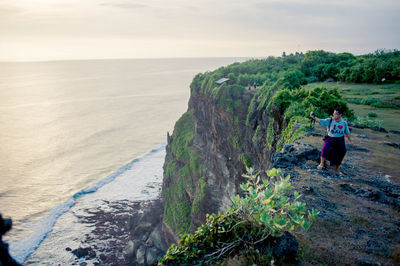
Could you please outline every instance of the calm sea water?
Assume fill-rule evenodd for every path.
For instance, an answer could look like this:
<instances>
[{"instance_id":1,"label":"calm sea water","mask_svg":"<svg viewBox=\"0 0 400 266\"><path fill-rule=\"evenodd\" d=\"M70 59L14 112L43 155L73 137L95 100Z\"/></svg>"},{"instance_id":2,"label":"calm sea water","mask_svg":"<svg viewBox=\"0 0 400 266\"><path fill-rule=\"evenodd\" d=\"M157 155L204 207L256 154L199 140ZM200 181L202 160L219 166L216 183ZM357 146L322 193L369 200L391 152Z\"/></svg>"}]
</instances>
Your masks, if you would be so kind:
<instances>
[{"instance_id":1,"label":"calm sea water","mask_svg":"<svg viewBox=\"0 0 400 266\"><path fill-rule=\"evenodd\" d=\"M165 143L167 131L172 132L174 123L187 108L190 82L196 73L214 69L244 59L226 58L205 58L203 59L146 59L124 60L101 60L15 63L0 63L0 213L13 219L14 224L13 229L6 239L15 243L40 231L37 226L46 227L36 241L41 242L60 215L68 211L75 203L70 200L79 198L81 194L98 191L105 183L116 182L118 175L124 175L136 167L131 162L158 146L155 153L156 158L163 158L161 144ZM157 167L158 175L162 174L162 160L158 160ZM131 183L139 182L144 183L143 179L131 177ZM117 189L111 189L96 198L104 197ZM59 206L58 211L62 209L61 213L54 213L54 206ZM50 217L51 222L40 223L46 217ZM32 251L23 250L24 255ZM20 254L20 260L26 258Z\"/></svg>"}]
</instances>

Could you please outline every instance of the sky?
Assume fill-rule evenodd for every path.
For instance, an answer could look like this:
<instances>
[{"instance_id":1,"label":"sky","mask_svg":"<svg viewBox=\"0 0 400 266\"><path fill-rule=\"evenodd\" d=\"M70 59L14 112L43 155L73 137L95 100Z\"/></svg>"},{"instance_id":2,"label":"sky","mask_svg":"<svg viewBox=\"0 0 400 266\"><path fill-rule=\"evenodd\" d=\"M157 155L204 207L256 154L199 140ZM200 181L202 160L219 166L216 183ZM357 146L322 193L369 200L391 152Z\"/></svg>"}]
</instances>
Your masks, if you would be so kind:
<instances>
[{"instance_id":1,"label":"sky","mask_svg":"<svg viewBox=\"0 0 400 266\"><path fill-rule=\"evenodd\" d=\"M334 52L350 52L354 54L363 54L373 52L378 49L400 49L400 0L229 0L0 0L0 61L27 61L79 59L130 58L217 57L250 57L279 56L283 51L287 53L321 49Z\"/></svg>"}]
</instances>

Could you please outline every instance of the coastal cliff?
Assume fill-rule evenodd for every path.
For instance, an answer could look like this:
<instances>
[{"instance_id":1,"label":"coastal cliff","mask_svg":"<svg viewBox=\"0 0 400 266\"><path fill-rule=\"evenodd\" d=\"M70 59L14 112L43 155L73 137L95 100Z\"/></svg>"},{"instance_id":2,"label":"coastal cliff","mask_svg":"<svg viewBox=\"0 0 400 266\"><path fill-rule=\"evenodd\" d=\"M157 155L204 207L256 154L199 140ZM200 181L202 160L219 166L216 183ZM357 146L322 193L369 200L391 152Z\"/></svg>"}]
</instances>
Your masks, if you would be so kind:
<instances>
[{"instance_id":1,"label":"coastal cliff","mask_svg":"<svg viewBox=\"0 0 400 266\"><path fill-rule=\"evenodd\" d=\"M253 91L243 91L241 104L235 110L235 114L241 114L239 121L240 130L234 131L235 116L219 107L217 101L203 94L198 94L190 100L188 116L187 124L192 123L194 133L187 143L202 163L203 168L189 174L192 191L183 186L180 204L188 204L187 208L185 224L170 221L183 221L177 216L172 216L172 220L166 220L166 210L177 204L169 198L164 197L164 208L163 233L168 244L177 243L182 232L178 226L184 226L185 232L193 232L195 228L205 222L206 213L224 212L232 202L228 198L241 193L239 183L243 181L241 176L245 171L245 161L240 158L245 154L247 162L259 169L267 169L273 167L281 168L284 173L291 176L292 184L301 193L308 207L320 210L319 220L306 232L297 231L292 233L299 242L299 259L306 264L320 263L325 264L357 264L374 265L378 263L393 265L400 262L400 242L398 211L400 207L400 188L398 176L399 170L396 164L388 164L387 161L400 162L400 151L395 144L400 142L400 136L396 131L388 132L381 128L366 128L355 124L351 126L352 137L357 146L347 147L348 151L342 167L342 175L337 175L330 170L317 170L320 153L321 139L324 134L324 128L317 126L310 128L293 143L285 144L283 150L275 151L277 139L284 136L285 125L274 133L273 147L269 148L267 138L268 124L272 123L279 129L281 125L274 119L281 118L268 116L268 110L260 111L253 107L259 115L250 115L252 123L258 124L258 138L253 137L256 131L251 126L247 126L244 118L246 109L250 104L249 98L255 95ZM184 185L184 179L174 179L174 175L164 176L163 191L170 189L180 182ZM173 151L174 134L168 140L166 163L165 171L169 170L167 162L177 159ZM241 140L239 147L230 141L232 132L236 133ZM185 167L185 163L181 161L180 166ZM291 132L295 134L296 128ZM299 123L297 130L301 127Z\"/></svg>"},{"instance_id":2,"label":"coastal cliff","mask_svg":"<svg viewBox=\"0 0 400 266\"><path fill-rule=\"evenodd\" d=\"M119 262L128 265L142 265L155 264L172 243L179 245L170 247L162 262L168 265L201 263L212 254L217 254L209 246L221 241L213 233L233 231L231 227L246 223L236 220L229 225L219 213L223 213L233 205L232 197L247 196L242 185L247 180L242 176L250 167L260 172L262 181L268 180L265 170L279 167L300 196L289 195L283 202L292 201L296 205L319 210L318 218L312 226L305 224L299 227L307 230L298 230L290 225L300 225L299 220L292 217L282 222L286 227L277 234L278 238L267 238L256 246L249 254L246 240L229 238L230 243L243 242L226 257L225 247L220 248L218 258L224 260L226 264L297 264L300 260L304 265L326 264L395 265L400 263L400 221L398 213L400 206L400 143L400 133L395 130L389 131L355 115L341 94L349 89L327 88L312 82L333 78L344 81L360 82L364 79L351 80L359 75L365 75L366 81L379 83L383 74L393 82L388 88L398 93L400 89L394 82L400 80L400 75L390 67L400 65L400 53L370 55L359 58L347 53L335 54L322 51L312 51L308 53L237 63L195 76L190 86L191 94L187 110L176 123L172 135L168 134L161 199L153 202L135 203L125 221L129 235L121 231L121 256L115 259L115 252L110 252L110 256L103 256L102 262ZM346 120L352 122L350 128L355 147L347 146L348 151L341 167L343 173L337 174L328 169L318 170L320 150L325 129L310 123L309 114L311 110L319 117L329 117L337 107L342 109ZM362 72L366 65L373 69L380 61L391 62L385 70ZM378 103L385 108L400 108L399 98L393 97L394 101ZM276 229L272 220L276 218L274 206L265 217L272 223L265 223ZM202 235L197 234L199 225L202 232L210 233L208 240L203 243ZM221 228L214 232L215 226L211 221L221 221ZM200 243L201 248L191 246L187 243ZM245 235L254 230L246 225ZM306 89L307 82L318 85ZM310 212L304 208L299 216ZM387 94L389 90L384 87L382 91ZM195 237L189 237L187 233L194 233ZM301 202L293 200L301 196ZM260 205L268 205L268 199ZM253 81L256 86L248 87ZM218 82L226 76L225 82Z\"/></svg>"},{"instance_id":3,"label":"coastal cliff","mask_svg":"<svg viewBox=\"0 0 400 266\"><path fill-rule=\"evenodd\" d=\"M267 114L265 110L259 111L252 115L251 122L254 126L245 126L249 107L255 93L254 91L238 90L228 96L236 103L232 105L232 111L230 112L224 108L218 98L202 92L200 88L192 88L192 95L189 102L188 110L177 123L173 135L168 138L167 153L164 168L164 179L162 193L164 199L164 225L165 231L168 235L169 242L176 242L180 233L192 231L203 223L207 213L216 213L224 211L231 205L231 198L239 193L239 185L242 180L241 176L245 171L246 163L255 167L266 169L269 167L272 151L266 143L265 134L269 121L273 120ZM230 90L229 84L224 86L221 90ZM257 128L259 136L253 140Z\"/></svg>"},{"instance_id":4,"label":"coastal cliff","mask_svg":"<svg viewBox=\"0 0 400 266\"><path fill-rule=\"evenodd\" d=\"M349 152L343 165L345 175L337 176L334 172L316 170L319 160L321 138L324 133L322 128L313 128L307 118L310 111L314 110L320 117L327 117L337 108L341 108L349 121L354 120L354 113L336 89L317 88L306 91L302 86L316 76L307 77L307 67L313 69L317 63L309 59L317 54L326 59L321 65L332 65L328 57L332 55L315 51L305 56L298 54L289 58L271 58L223 67L216 71L197 75L192 82L188 110L176 123L173 134L168 136L167 154L164 166L164 177L162 191L164 210L162 225L164 237L168 244L177 243L183 234L190 233L206 221L206 214L224 212L232 203L231 198L243 193L240 187L247 166L263 171L272 167L282 168L285 174L291 175L294 187L303 194L306 205L321 210L321 221L308 233L294 232L299 242L301 259L313 263L340 263L340 256L348 263L395 263L397 259L399 234L395 232L400 220L387 221L388 217L395 215L399 207L399 186L396 178L384 182L380 180L384 171L388 177L396 176L397 170L381 164L372 168L357 160L365 157L366 149L348 147ZM363 143L364 138L373 138L379 143L384 143L383 135L370 137L371 133L357 128L356 142ZM249 88L244 86L246 74L249 80L263 77L262 86ZM399 151L390 150L390 159L399 161ZM378 221L372 222L371 214L379 211L382 216ZM347 231L345 227L362 232L367 229L372 232L368 235ZM385 248L380 250L373 239L379 239ZM229 77L229 81L221 84L215 82L224 77ZM395 133L385 136L397 141L399 136ZM348 63L352 55L339 54ZM326 242L336 243L337 247L326 248ZM253 68L250 74L243 71L249 64ZM366 207L367 211L356 214L360 206ZM347 78L336 73L335 78ZM338 59L337 64L347 67ZM313 240L319 244L312 245ZM379 231L379 227L386 231Z\"/></svg>"}]
</instances>

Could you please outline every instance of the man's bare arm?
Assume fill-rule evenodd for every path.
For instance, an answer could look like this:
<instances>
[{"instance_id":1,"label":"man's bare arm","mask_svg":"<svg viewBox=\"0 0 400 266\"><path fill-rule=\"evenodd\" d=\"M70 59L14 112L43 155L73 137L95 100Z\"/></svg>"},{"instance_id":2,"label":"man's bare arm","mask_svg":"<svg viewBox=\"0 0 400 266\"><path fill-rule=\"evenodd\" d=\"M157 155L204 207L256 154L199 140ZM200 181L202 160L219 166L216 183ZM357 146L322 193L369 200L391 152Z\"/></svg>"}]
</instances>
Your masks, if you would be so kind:
<instances>
[{"instance_id":1,"label":"man's bare arm","mask_svg":"<svg viewBox=\"0 0 400 266\"><path fill-rule=\"evenodd\" d=\"M355 146L354 145L351 139L350 134L346 134L347 139L348 139L351 146Z\"/></svg>"},{"instance_id":2,"label":"man's bare arm","mask_svg":"<svg viewBox=\"0 0 400 266\"><path fill-rule=\"evenodd\" d=\"M313 112L311 112L310 115L310 117L316 121L316 122L320 123L320 119L315 116Z\"/></svg>"}]
</instances>

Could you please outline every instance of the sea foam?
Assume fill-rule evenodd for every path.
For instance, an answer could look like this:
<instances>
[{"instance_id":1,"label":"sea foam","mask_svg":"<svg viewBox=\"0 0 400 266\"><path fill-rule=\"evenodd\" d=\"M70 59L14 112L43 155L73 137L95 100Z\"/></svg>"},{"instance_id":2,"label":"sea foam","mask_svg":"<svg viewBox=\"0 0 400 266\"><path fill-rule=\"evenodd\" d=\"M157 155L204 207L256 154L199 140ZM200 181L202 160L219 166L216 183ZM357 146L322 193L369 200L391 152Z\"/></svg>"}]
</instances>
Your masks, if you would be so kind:
<instances>
[{"instance_id":1,"label":"sea foam","mask_svg":"<svg viewBox=\"0 0 400 266\"><path fill-rule=\"evenodd\" d=\"M127 200L138 200L153 199L159 195L159 188L153 185L146 187L147 184L161 183L162 175L162 163L165 156L165 148L166 144L162 144L141 157L134 160L118 169L110 175L82 190L74 194L69 200L64 203L54 207L50 210L50 214L33 223L29 228L34 232L29 235L20 239L10 243L10 253L18 262L22 263L32 254L33 254L52 231L54 226L60 217L64 214L71 211L73 207L81 210L97 206L100 201ZM61 249L64 243L59 243ZM79 206L74 206L78 203Z\"/></svg>"}]
</instances>

